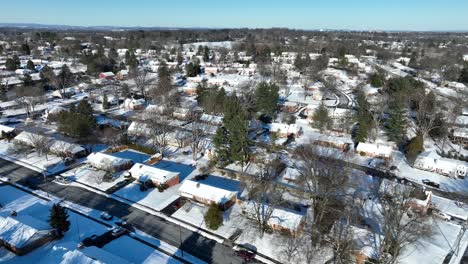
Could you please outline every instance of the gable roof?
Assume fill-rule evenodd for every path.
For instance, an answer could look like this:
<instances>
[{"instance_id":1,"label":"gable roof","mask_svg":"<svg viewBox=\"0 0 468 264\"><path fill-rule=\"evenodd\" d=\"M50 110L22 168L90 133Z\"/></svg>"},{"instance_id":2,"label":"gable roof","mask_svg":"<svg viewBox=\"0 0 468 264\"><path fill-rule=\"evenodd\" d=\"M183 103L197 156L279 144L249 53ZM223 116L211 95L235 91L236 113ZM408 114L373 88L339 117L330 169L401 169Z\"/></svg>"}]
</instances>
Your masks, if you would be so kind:
<instances>
[{"instance_id":1,"label":"gable roof","mask_svg":"<svg viewBox=\"0 0 468 264\"><path fill-rule=\"evenodd\" d=\"M23 214L19 214L15 217L7 216L0 216L0 239L17 248L20 248L24 246L30 241L41 238L49 233L50 229L48 224L39 220L28 215Z\"/></svg>"},{"instance_id":2,"label":"gable roof","mask_svg":"<svg viewBox=\"0 0 468 264\"><path fill-rule=\"evenodd\" d=\"M202 198L213 202L219 204L223 204L227 202L233 198L237 196L237 192L224 189L206 184L200 181L189 180L185 180L179 190L182 195L185 194Z\"/></svg>"},{"instance_id":3,"label":"gable roof","mask_svg":"<svg viewBox=\"0 0 468 264\"><path fill-rule=\"evenodd\" d=\"M145 182L150 179L156 180L157 181L161 183L164 183L178 176L180 174L178 173L177 173L160 169L150 166L139 163L135 163L129 171L133 177L138 178L140 182Z\"/></svg>"}]
</instances>

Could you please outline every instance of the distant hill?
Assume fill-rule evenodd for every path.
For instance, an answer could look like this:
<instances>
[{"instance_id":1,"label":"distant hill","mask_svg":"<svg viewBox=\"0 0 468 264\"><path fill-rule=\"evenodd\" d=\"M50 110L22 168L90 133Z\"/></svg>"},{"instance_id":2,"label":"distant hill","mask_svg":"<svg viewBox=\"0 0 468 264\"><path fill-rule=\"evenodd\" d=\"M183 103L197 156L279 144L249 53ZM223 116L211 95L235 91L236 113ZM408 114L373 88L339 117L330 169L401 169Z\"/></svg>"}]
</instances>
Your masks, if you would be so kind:
<instances>
[{"instance_id":1,"label":"distant hill","mask_svg":"<svg viewBox=\"0 0 468 264\"><path fill-rule=\"evenodd\" d=\"M210 29L208 28L188 28L166 27L142 27L136 26L132 27L118 26L82 26L60 25L47 24L29 23L0 23L0 28L10 28L33 29L38 29L61 30L88 30L93 31L97 30L104 31L108 31L131 30L173 30L186 29L199 30Z\"/></svg>"}]
</instances>

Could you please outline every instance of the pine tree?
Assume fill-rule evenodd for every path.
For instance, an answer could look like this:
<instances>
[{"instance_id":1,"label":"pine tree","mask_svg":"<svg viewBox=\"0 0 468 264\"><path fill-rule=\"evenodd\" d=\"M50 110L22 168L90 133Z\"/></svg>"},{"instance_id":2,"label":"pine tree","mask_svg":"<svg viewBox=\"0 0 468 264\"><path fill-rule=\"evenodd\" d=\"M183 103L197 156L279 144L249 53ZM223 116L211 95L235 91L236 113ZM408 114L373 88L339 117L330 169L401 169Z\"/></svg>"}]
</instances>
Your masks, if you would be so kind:
<instances>
[{"instance_id":1,"label":"pine tree","mask_svg":"<svg viewBox=\"0 0 468 264\"><path fill-rule=\"evenodd\" d=\"M67 209L63 207L59 204L54 204L51 209L51 210L49 218L49 223L52 228L56 229L59 235L59 236L63 236L63 233L67 232L69 230L70 226L70 221L67 220L69 216L66 210Z\"/></svg>"},{"instance_id":2,"label":"pine tree","mask_svg":"<svg viewBox=\"0 0 468 264\"><path fill-rule=\"evenodd\" d=\"M406 147L406 152L408 160L412 163L413 163L416 158L424 149L424 141L423 136L419 134L410 140L409 144Z\"/></svg>"},{"instance_id":3,"label":"pine tree","mask_svg":"<svg viewBox=\"0 0 468 264\"><path fill-rule=\"evenodd\" d=\"M27 61L27 66L26 68L32 71L35 71L35 67L34 63L30 60Z\"/></svg>"},{"instance_id":4,"label":"pine tree","mask_svg":"<svg viewBox=\"0 0 468 264\"><path fill-rule=\"evenodd\" d=\"M260 82L257 87L255 93L256 101L256 111L266 115L272 118L276 112L277 104L279 96L279 88L276 84L272 83L270 84L266 82Z\"/></svg>"},{"instance_id":5,"label":"pine tree","mask_svg":"<svg viewBox=\"0 0 468 264\"><path fill-rule=\"evenodd\" d=\"M390 139L398 144L402 143L403 140L406 133L406 123L405 110L401 101L397 99L390 105L390 117L387 121L386 127L387 129L387 133Z\"/></svg>"},{"instance_id":6,"label":"pine tree","mask_svg":"<svg viewBox=\"0 0 468 264\"><path fill-rule=\"evenodd\" d=\"M105 93L103 96L102 105L102 107L104 110L109 109L110 105L109 107L108 97Z\"/></svg>"},{"instance_id":7,"label":"pine tree","mask_svg":"<svg viewBox=\"0 0 468 264\"><path fill-rule=\"evenodd\" d=\"M322 132L331 126L332 120L330 116L329 115L328 110L325 105L322 102L317 109L315 111L313 115L313 119L314 121L313 126L318 129Z\"/></svg>"},{"instance_id":8,"label":"pine tree","mask_svg":"<svg viewBox=\"0 0 468 264\"><path fill-rule=\"evenodd\" d=\"M222 225L223 219L223 213L221 209L215 204L211 204L209 208L204 217L205 222L208 227L212 230L216 230Z\"/></svg>"}]
</instances>

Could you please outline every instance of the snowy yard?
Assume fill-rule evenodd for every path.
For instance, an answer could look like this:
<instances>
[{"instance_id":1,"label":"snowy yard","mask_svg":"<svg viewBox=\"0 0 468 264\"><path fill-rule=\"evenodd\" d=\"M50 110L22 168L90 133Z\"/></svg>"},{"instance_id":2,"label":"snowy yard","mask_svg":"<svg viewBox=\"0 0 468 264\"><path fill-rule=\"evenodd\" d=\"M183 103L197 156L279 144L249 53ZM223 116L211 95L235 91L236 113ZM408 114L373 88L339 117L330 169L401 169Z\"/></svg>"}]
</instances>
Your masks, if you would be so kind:
<instances>
[{"instance_id":1,"label":"snowy yard","mask_svg":"<svg viewBox=\"0 0 468 264\"><path fill-rule=\"evenodd\" d=\"M86 217L72 211L68 211L69 217L71 224L70 229L62 239L53 241L23 256L17 256L4 248L0 248L0 262L9 263L83 263L175 263L181 263L142 243L127 236L121 237L108 244L103 248L89 247L82 249L77 249L77 245L85 238L95 234L99 235L109 230L107 227ZM28 215L33 217L38 220L47 222L52 203L48 202L10 186L0 186L0 203L3 207L0 209L0 213L7 214L14 210L20 215ZM98 211L90 210L89 213L93 215L99 215Z\"/></svg>"},{"instance_id":2,"label":"snowy yard","mask_svg":"<svg viewBox=\"0 0 468 264\"><path fill-rule=\"evenodd\" d=\"M174 201L179 198L179 188L181 184L176 185L171 187L167 189L163 192L159 192L157 188L153 188L146 191L140 191L140 184L136 183L132 183L114 193L114 195L124 198L131 201L151 208L158 211L162 210L167 206Z\"/></svg>"},{"instance_id":3,"label":"snowy yard","mask_svg":"<svg viewBox=\"0 0 468 264\"><path fill-rule=\"evenodd\" d=\"M95 169L88 165L82 165L62 174L62 176L67 177L71 180L87 185L105 192L117 184L126 180L124 176L123 177L124 172L112 173L112 178L106 179L106 174L110 173L103 170L99 170Z\"/></svg>"}]
</instances>

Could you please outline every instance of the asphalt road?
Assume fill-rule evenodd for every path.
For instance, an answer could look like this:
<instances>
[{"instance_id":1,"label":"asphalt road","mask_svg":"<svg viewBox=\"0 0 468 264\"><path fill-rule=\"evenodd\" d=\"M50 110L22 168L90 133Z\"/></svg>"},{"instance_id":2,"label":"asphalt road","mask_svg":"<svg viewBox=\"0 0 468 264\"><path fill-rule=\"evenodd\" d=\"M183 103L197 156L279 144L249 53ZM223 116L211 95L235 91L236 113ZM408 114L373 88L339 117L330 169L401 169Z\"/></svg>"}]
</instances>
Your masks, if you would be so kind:
<instances>
[{"instance_id":1,"label":"asphalt road","mask_svg":"<svg viewBox=\"0 0 468 264\"><path fill-rule=\"evenodd\" d=\"M102 211L106 211L115 216L124 219L138 229L176 247L180 248L184 251L208 263L221 263L226 264L233 263L243 263L242 259L234 254L234 249L210 239L204 237L196 233L178 226L172 223L131 206L82 188L57 184L51 181L45 182L42 174L11 162L0 159L0 175L10 178L11 183L18 183L33 189L39 189L52 194L65 200L73 202L80 205Z\"/></svg>"}]
</instances>

